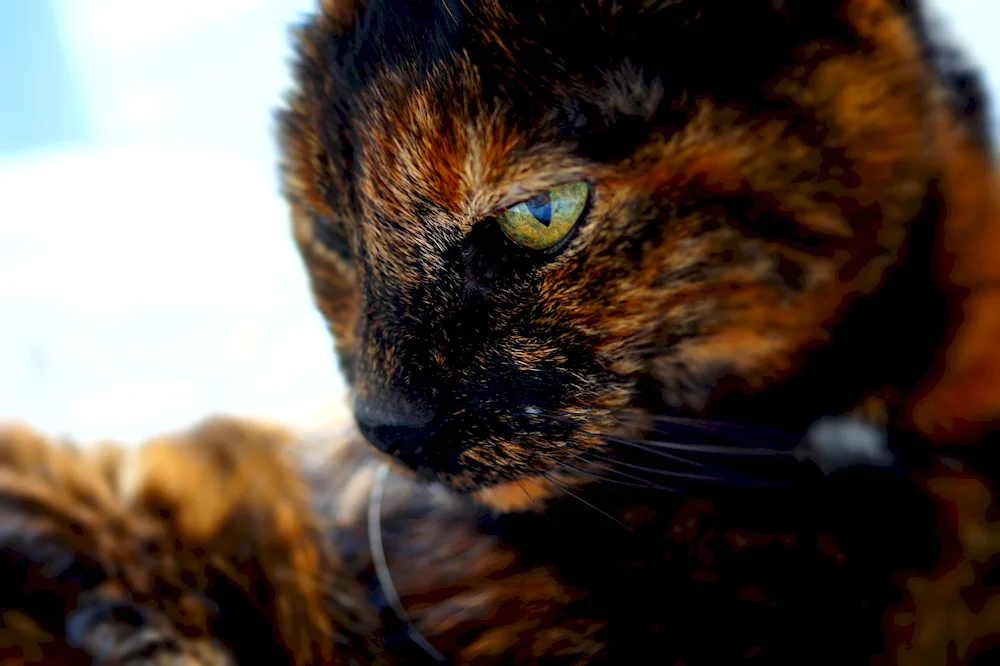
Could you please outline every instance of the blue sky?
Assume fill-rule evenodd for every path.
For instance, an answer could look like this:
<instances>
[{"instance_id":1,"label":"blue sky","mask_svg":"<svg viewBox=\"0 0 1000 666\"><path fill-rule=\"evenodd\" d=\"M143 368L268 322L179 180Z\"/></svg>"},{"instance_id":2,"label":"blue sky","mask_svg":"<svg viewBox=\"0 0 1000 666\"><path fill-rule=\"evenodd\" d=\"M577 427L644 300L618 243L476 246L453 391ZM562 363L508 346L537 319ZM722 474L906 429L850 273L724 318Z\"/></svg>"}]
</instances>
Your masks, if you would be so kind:
<instances>
[{"instance_id":1,"label":"blue sky","mask_svg":"<svg viewBox=\"0 0 1000 666\"><path fill-rule=\"evenodd\" d=\"M285 209L277 193L271 113L287 84L288 26L312 6L314 0L0 0L0 312L0 417L22 417L48 431L88 439L104 436L132 440L182 426L214 411L263 416L315 427L338 415L341 391L328 335L312 307L302 271L288 235ZM992 0L940 0L956 35L986 69L992 89L1000 88L999 2Z\"/></svg>"}]
</instances>

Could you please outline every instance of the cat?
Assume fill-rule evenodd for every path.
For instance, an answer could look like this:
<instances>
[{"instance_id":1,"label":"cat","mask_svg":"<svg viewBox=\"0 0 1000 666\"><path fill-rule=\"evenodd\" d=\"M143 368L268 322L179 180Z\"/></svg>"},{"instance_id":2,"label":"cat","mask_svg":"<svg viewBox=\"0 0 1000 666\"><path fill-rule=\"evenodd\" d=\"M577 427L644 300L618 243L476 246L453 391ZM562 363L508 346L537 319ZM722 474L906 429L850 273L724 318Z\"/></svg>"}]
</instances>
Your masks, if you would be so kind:
<instances>
[{"instance_id":1,"label":"cat","mask_svg":"<svg viewBox=\"0 0 1000 666\"><path fill-rule=\"evenodd\" d=\"M7 663L126 664L667 663L988 663L1000 644L994 566L1000 547L994 512L1000 369L1000 195L978 77L937 40L924 7L899 0L680 0L556 2L325 0L297 32L296 85L279 116L282 170L294 233L350 392L354 422L339 433L307 438L269 425L220 417L130 451L112 445L79 450L18 425L0 433L0 567L4 572L0 649Z\"/></svg>"}]
</instances>

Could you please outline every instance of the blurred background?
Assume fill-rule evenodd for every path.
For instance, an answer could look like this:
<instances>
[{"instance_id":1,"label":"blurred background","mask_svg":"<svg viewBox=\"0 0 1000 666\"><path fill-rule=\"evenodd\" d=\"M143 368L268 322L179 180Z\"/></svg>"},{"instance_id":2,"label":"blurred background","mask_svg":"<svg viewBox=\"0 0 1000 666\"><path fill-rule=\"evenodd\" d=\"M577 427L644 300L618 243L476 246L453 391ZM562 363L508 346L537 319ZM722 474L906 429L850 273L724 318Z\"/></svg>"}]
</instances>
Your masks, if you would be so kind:
<instances>
[{"instance_id":1,"label":"blurred background","mask_svg":"<svg viewBox=\"0 0 1000 666\"><path fill-rule=\"evenodd\" d=\"M86 440L107 437L131 441L183 426L214 412L265 417L308 427L324 423L336 408L342 391L328 334L312 307L306 280L288 233L287 214L278 191L272 113L287 85L288 27L313 6L313 0L0 0L0 418L19 417L48 432ZM954 33L987 72L990 88L1000 91L1000 44L993 33L1000 20L998 0L939 0L936 4Z\"/></svg>"},{"instance_id":2,"label":"blurred background","mask_svg":"<svg viewBox=\"0 0 1000 666\"><path fill-rule=\"evenodd\" d=\"M0 0L0 417L21 417L47 432L85 439L110 437L133 440L180 427L213 412L255 415L304 424L323 418L341 390L330 341L312 302L288 230L287 213L278 191L272 114L289 82L286 65L290 52L289 29L315 0Z\"/></svg>"}]
</instances>

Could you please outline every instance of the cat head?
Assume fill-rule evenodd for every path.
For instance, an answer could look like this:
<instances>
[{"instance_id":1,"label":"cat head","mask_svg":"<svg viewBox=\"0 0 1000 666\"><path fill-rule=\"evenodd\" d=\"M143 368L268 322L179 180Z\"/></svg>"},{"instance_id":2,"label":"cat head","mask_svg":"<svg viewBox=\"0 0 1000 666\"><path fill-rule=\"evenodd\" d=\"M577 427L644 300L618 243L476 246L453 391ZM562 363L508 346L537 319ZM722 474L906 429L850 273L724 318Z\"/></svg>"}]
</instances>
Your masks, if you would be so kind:
<instances>
[{"instance_id":1,"label":"cat head","mask_svg":"<svg viewBox=\"0 0 1000 666\"><path fill-rule=\"evenodd\" d=\"M958 96L930 54L920 11L886 0L769 0L653 2L344 2L330 1L300 30L296 89L281 117L285 182L296 234L321 309L332 331L359 427L373 445L419 473L503 505L507 489L534 488L536 498L593 478L593 465L657 428L664 414L749 417L795 431L822 415L845 411L869 394L917 387L947 332L948 303L934 280L934 248L964 191L982 191L990 164L977 122L954 113L977 94ZM977 177L967 183L953 173L961 159Z\"/></svg>"}]
</instances>

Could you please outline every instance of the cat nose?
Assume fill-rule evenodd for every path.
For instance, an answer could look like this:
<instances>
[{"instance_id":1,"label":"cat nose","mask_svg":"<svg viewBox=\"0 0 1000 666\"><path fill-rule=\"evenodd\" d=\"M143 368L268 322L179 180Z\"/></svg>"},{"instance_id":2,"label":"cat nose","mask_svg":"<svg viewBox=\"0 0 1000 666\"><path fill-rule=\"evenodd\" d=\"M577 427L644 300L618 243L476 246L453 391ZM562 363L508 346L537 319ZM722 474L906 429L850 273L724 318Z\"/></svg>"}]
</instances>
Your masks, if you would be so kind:
<instances>
[{"instance_id":1,"label":"cat nose","mask_svg":"<svg viewBox=\"0 0 1000 666\"><path fill-rule=\"evenodd\" d=\"M362 434L374 446L385 453L395 456L411 466L423 456L423 447L433 436L437 429L435 422L437 411L435 401L429 398L416 399L397 389L386 389L365 397L355 396L352 408L355 419Z\"/></svg>"}]
</instances>

